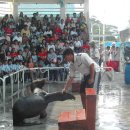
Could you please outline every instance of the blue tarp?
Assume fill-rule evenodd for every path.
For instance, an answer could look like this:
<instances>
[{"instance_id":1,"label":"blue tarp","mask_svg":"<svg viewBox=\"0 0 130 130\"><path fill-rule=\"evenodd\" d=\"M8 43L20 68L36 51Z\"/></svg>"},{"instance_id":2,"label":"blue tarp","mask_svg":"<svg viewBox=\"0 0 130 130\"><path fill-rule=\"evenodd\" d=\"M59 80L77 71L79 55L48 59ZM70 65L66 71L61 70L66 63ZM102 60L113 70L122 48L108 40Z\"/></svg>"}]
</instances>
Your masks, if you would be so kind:
<instances>
[{"instance_id":1,"label":"blue tarp","mask_svg":"<svg viewBox=\"0 0 130 130\"><path fill-rule=\"evenodd\" d=\"M122 43L126 46L124 47L130 47L130 42L129 42Z\"/></svg>"},{"instance_id":2,"label":"blue tarp","mask_svg":"<svg viewBox=\"0 0 130 130\"><path fill-rule=\"evenodd\" d=\"M106 46L104 47L110 46L111 47L113 43L113 42L107 42L103 44ZM120 47L121 43L122 42L115 42L114 41L116 47Z\"/></svg>"}]
</instances>

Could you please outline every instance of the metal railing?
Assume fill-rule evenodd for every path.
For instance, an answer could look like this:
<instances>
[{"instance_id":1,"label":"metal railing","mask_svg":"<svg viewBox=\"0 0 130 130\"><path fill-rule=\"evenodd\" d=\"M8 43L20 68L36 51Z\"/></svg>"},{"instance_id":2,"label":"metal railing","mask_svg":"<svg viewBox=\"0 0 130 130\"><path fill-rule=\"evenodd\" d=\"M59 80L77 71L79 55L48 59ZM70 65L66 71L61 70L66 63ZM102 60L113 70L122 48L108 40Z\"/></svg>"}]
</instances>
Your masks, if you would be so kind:
<instances>
[{"instance_id":1,"label":"metal railing","mask_svg":"<svg viewBox=\"0 0 130 130\"><path fill-rule=\"evenodd\" d=\"M26 70L19 70L19 71L12 73L9 74L4 76L3 78L0 78L2 86L0 86L1 91L2 93L1 92L2 96L1 94L2 100L1 104L3 107L4 114L5 112L6 107L5 109L7 99L11 99L12 103L13 106L13 98L16 94L19 99L19 95L22 90L24 87L24 80L23 80L22 84L22 88L20 91L20 82L19 77L20 73L22 73L22 77L20 77L24 79L24 72ZM14 78L17 78L17 91L14 92ZM7 86L9 90L10 88L9 92L10 90L9 96L7 96Z\"/></svg>"},{"instance_id":2,"label":"metal railing","mask_svg":"<svg viewBox=\"0 0 130 130\"><path fill-rule=\"evenodd\" d=\"M102 93L101 91L103 90L103 92L106 88L106 86L109 87L110 91L111 90L113 89L112 84L115 78L114 73L114 69L111 67L99 67L98 69L97 67L96 73L94 86L96 90L97 88L100 95L100 91ZM97 86L99 77L100 75L100 82L99 86ZM104 94L106 94L105 92Z\"/></svg>"}]
</instances>

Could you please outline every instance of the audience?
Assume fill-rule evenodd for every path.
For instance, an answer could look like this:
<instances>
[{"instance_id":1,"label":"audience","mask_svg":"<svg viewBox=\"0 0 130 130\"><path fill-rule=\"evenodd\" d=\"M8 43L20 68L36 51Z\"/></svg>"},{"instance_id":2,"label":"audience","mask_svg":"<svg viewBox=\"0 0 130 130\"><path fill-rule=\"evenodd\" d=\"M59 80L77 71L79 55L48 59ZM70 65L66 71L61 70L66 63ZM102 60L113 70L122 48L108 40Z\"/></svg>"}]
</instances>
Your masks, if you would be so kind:
<instances>
[{"instance_id":1,"label":"audience","mask_svg":"<svg viewBox=\"0 0 130 130\"><path fill-rule=\"evenodd\" d=\"M65 48L69 47L74 49L76 53L80 53L80 52L84 51L85 45L85 43L89 42L89 35L85 18L83 13L82 11L79 15L73 12L73 15L67 14L65 19L61 19L60 15L58 13L55 18L53 14L49 15L51 16L45 15L42 19L38 13L38 12L34 13L32 18L30 18L22 12L20 12L17 23L14 19L13 16L14 15L10 15L6 14L2 19L0 25L0 30L1 28L0 35L0 76L11 73L24 68L30 68L30 71L25 73L29 76L26 76L26 80L33 80L34 77L37 73L31 69L31 68L38 67L46 67L44 66L53 67L64 67L64 69L54 70L50 70L50 79L53 80L64 80L63 77L66 79L68 74L68 69L65 67L69 65L63 61L62 53Z\"/></svg>"}]
</instances>

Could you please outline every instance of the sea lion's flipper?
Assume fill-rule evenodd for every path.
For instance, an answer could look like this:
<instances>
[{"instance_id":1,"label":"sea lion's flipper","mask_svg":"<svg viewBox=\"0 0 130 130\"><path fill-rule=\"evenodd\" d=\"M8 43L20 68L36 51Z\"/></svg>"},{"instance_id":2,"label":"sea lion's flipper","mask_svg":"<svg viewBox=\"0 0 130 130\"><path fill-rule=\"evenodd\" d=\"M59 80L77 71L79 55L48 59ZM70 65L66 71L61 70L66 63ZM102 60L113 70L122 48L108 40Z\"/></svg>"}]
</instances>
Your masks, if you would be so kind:
<instances>
[{"instance_id":1,"label":"sea lion's flipper","mask_svg":"<svg viewBox=\"0 0 130 130\"><path fill-rule=\"evenodd\" d=\"M47 117L47 115L46 110L43 110L40 114L40 119L43 119Z\"/></svg>"},{"instance_id":2,"label":"sea lion's flipper","mask_svg":"<svg viewBox=\"0 0 130 130\"><path fill-rule=\"evenodd\" d=\"M13 126L22 126L26 123L23 121L19 121L17 122L13 121Z\"/></svg>"},{"instance_id":3,"label":"sea lion's flipper","mask_svg":"<svg viewBox=\"0 0 130 130\"><path fill-rule=\"evenodd\" d=\"M12 111L13 121L13 126L18 126L24 123L24 119L20 116L18 115L16 107L13 107Z\"/></svg>"},{"instance_id":4,"label":"sea lion's flipper","mask_svg":"<svg viewBox=\"0 0 130 130\"><path fill-rule=\"evenodd\" d=\"M64 101L70 99L76 100L75 99L75 98L72 94L59 92L53 92L55 93L50 93L46 95L45 94L45 99L46 103L49 103L55 101Z\"/></svg>"},{"instance_id":5,"label":"sea lion's flipper","mask_svg":"<svg viewBox=\"0 0 130 130\"><path fill-rule=\"evenodd\" d=\"M30 126L43 124L40 122L32 122L28 123L24 122L20 122L16 124L13 124L13 126L20 126L18 127L22 126L20 127L26 126Z\"/></svg>"}]
</instances>

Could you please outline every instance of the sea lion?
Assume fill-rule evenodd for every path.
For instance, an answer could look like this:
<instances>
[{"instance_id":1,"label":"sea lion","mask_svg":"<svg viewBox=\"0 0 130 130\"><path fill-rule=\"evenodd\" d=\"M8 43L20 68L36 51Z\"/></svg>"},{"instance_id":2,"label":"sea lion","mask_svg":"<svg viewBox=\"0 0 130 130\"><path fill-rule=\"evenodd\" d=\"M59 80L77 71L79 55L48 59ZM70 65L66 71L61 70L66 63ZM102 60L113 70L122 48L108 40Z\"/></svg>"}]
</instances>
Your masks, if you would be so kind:
<instances>
[{"instance_id":1,"label":"sea lion","mask_svg":"<svg viewBox=\"0 0 130 130\"><path fill-rule=\"evenodd\" d=\"M37 92L32 95L27 97L23 97L19 99L14 103L12 112L13 116L13 126L22 126L26 124L25 122L24 124L24 119L29 118L30 118L40 115L41 119L42 118L46 117L47 113L46 115L46 109L48 105L48 103L56 101L62 101L70 99L75 99L75 98L72 94L59 92L49 93L48 93L43 90L41 91L43 92Z\"/></svg>"}]
</instances>

